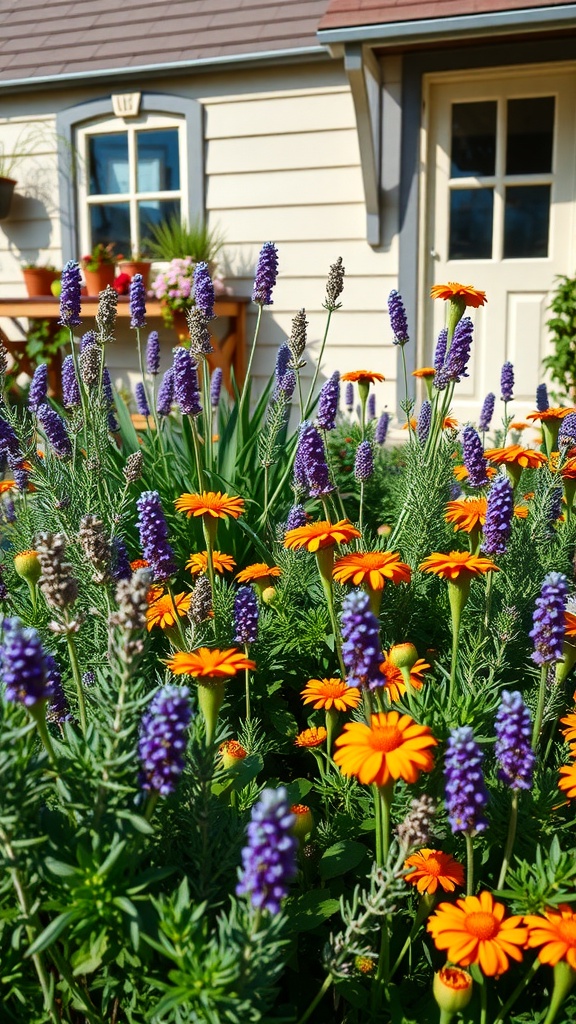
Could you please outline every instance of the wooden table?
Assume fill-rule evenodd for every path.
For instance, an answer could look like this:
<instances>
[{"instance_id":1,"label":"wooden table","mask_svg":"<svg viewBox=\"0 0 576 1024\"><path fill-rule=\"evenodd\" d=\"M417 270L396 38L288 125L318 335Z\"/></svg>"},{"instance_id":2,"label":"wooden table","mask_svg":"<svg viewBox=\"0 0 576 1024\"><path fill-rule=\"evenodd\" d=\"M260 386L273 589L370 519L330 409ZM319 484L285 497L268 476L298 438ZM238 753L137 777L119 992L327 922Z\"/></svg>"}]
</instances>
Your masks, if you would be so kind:
<instances>
[{"instance_id":1,"label":"wooden table","mask_svg":"<svg viewBox=\"0 0 576 1024\"><path fill-rule=\"evenodd\" d=\"M216 318L229 320L223 337L212 336L214 351L207 359L211 367L221 366L223 372L223 382L231 393L231 369L233 368L236 381L240 387L244 380L246 369L246 309L250 300L246 297L224 295L217 298L215 304ZM0 325L0 339L9 351L18 356L20 369L28 374L33 368L19 350L26 337L26 331L20 319L25 318L50 321L56 327L60 314L58 299L48 296L35 298L0 298L0 317L11 319L18 329L23 341L14 341L8 338ZM91 329L98 307L98 297L83 296L81 302L82 330L86 331ZM158 301L146 301L147 321L161 320L163 310ZM59 391L59 360L53 360L49 368L50 384L55 393ZM128 296L118 296L118 320L123 321L130 317Z\"/></svg>"}]
</instances>

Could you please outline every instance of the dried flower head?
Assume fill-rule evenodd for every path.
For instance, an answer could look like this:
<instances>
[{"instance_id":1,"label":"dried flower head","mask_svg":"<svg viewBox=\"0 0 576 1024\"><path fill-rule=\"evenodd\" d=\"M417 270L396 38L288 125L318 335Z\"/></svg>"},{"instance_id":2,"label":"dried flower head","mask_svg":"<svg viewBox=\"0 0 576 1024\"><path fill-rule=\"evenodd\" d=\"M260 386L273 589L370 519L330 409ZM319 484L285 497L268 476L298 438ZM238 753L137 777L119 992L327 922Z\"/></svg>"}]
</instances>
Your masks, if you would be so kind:
<instances>
[{"instance_id":1,"label":"dried flower head","mask_svg":"<svg viewBox=\"0 0 576 1024\"><path fill-rule=\"evenodd\" d=\"M99 343L102 345L114 340L115 327L116 323L118 295L114 288L108 286L99 294L99 302L96 317L96 331Z\"/></svg>"},{"instance_id":2,"label":"dried flower head","mask_svg":"<svg viewBox=\"0 0 576 1024\"><path fill-rule=\"evenodd\" d=\"M78 534L79 541L87 560L94 569L93 581L100 584L109 581L112 555L110 542L102 520L93 515L85 515L80 522Z\"/></svg>"},{"instance_id":3,"label":"dried flower head","mask_svg":"<svg viewBox=\"0 0 576 1024\"><path fill-rule=\"evenodd\" d=\"M42 532L36 536L34 545L42 571L38 583L47 603L50 607L62 610L68 609L76 600L78 596L79 588L77 580L72 576L73 566L65 560L67 540L64 534L55 534L48 532Z\"/></svg>"},{"instance_id":4,"label":"dried flower head","mask_svg":"<svg viewBox=\"0 0 576 1024\"><path fill-rule=\"evenodd\" d=\"M137 451L128 455L123 471L126 482L129 484L136 482L141 478L143 466L143 455L141 451Z\"/></svg>"},{"instance_id":5,"label":"dried flower head","mask_svg":"<svg viewBox=\"0 0 576 1024\"><path fill-rule=\"evenodd\" d=\"M213 349L206 318L202 310L195 305L186 311L186 315L190 338L190 352L197 357L211 353Z\"/></svg>"},{"instance_id":6,"label":"dried flower head","mask_svg":"<svg viewBox=\"0 0 576 1024\"><path fill-rule=\"evenodd\" d=\"M337 261L331 265L329 270L326 287L326 296L323 304L326 309L331 312L341 307L341 303L338 300L344 289L344 283L345 269L343 265L342 257L338 257Z\"/></svg>"}]
</instances>

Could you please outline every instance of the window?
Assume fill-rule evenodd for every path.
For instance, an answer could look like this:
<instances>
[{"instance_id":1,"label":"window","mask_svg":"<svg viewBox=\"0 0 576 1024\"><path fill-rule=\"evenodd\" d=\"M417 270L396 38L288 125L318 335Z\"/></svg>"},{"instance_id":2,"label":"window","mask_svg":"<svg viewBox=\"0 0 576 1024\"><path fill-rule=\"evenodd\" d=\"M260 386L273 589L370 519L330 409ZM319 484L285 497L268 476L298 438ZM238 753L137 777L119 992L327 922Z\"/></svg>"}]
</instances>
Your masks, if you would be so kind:
<instances>
[{"instance_id":1,"label":"window","mask_svg":"<svg viewBox=\"0 0 576 1024\"><path fill-rule=\"evenodd\" d=\"M108 120L80 129L76 135L81 167L79 193L79 227L81 252L88 251L98 243L115 243L117 252L128 256L133 252L145 250L145 242L151 228L174 215L180 218L187 207L185 193L186 169L182 159L186 149L184 142L184 123L161 115L152 115L128 121Z\"/></svg>"}]
</instances>

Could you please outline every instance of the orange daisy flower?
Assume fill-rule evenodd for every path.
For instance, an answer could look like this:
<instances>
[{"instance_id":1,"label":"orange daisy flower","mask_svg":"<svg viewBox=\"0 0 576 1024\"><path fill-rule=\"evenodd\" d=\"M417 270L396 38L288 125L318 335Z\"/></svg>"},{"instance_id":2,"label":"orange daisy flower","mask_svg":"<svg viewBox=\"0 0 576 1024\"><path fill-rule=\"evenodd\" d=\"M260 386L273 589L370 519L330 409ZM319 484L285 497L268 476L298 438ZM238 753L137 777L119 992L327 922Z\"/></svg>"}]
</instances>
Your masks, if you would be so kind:
<instances>
[{"instance_id":1,"label":"orange daisy flower","mask_svg":"<svg viewBox=\"0 0 576 1024\"><path fill-rule=\"evenodd\" d=\"M310 679L301 693L304 704L312 704L315 710L321 709L328 710L334 708L338 711L345 711L357 707L361 698L360 690L356 687L348 686L344 679L337 678Z\"/></svg>"},{"instance_id":2,"label":"orange daisy flower","mask_svg":"<svg viewBox=\"0 0 576 1024\"><path fill-rule=\"evenodd\" d=\"M15 480L2 480L0 483L0 494L6 493L11 490L15 487Z\"/></svg>"},{"instance_id":3,"label":"orange daisy flower","mask_svg":"<svg viewBox=\"0 0 576 1024\"><path fill-rule=\"evenodd\" d=\"M567 742L572 742L576 741L576 711L573 711L565 717L560 719L560 722L566 727L561 730Z\"/></svg>"},{"instance_id":4,"label":"orange daisy flower","mask_svg":"<svg viewBox=\"0 0 576 1024\"><path fill-rule=\"evenodd\" d=\"M174 626L176 622L176 612L179 617L186 615L190 605L192 595L188 592L175 595L161 593L159 597L152 595L153 600L146 612L147 628L149 632L155 625L163 629ZM158 588L150 588L154 591Z\"/></svg>"},{"instance_id":5,"label":"orange daisy flower","mask_svg":"<svg viewBox=\"0 0 576 1024\"><path fill-rule=\"evenodd\" d=\"M242 498L229 496L226 492L211 492L203 491L202 494L192 493L183 493L174 503L177 511L184 512L190 517L197 517L204 516L212 518L225 518L230 517L236 519L244 512L245 503Z\"/></svg>"},{"instance_id":6,"label":"orange daisy flower","mask_svg":"<svg viewBox=\"0 0 576 1024\"><path fill-rule=\"evenodd\" d=\"M390 658L390 652L384 652L384 659L379 668L383 675L384 679L383 685L391 701L396 703L406 691L406 686L400 668L393 664ZM410 681L412 686L417 690L421 690L424 680L424 673L432 667L422 658L418 658L412 666L410 670Z\"/></svg>"},{"instance_id":7,"label":"orange daisy flower","mask_svg":"<svg viewBox=\"0 0 576 1024\"><path fill-rule=\"evenodd\" d=\"M340 557L335 563L333 573L334 579L341 583L351 582L356 586L365 583L375 590L382 590L389 579L396 584L402 582L410 583L411 574L410 566L401 561L399 553L391 552L373 551L375 552L356 552Z\"/></svg>"},{"instance_id":8,"label":"orange daisy flower","mask_svg":"<svg viewBox=\"0 0 576 1024\"><path fill-rule=\"evenodd\" d=\"M297 735L294 742L297 747L310 748L320 746L327 740L327 730L322 727L312 727L304 730Z\"/></svg>"},{"instance_id":9,"label":"orange daisy flower","mask_svg":"<svg viewBox=\"0 0 576 1024\"><path fill-rule=\"evenodd\" d=\"M413 377L424 379L428 378L432 378L435 376L436 372L435 368L431 367L424 367L411 372Z\"/></svg>"},{"instance_id":10,"label":"orange daisy flower","mask_svg":"<svg viewBox=\"0 0 576 1024\"><path fill-rule=\"evenodd\" d=\"M519 467L523 469L528 468L533 469L538 468L548 461L545 455L532 449L525 448L520 445L510 445L505 447L489 449L484 452L485 458L496 465L511 465Z\"/></svg>"},{"instance_id":11,"label":"orange daisy flower","mask_svg":"<svg viewBox=\"0 0 576 1024\"><path fill-rule=\"evenodd\" d=\"M265 563L254 563L239 572L236 576L236 580L240 583L248 583L260 580L264 580L271 577L279 577L281 574L281 569L277 566L269 566Z\"/></svg>"},{"instance_id":12,"label":"orange daisy flower","mask_svg":"<svg viewBox=\"0 0 576 1024\"><path fill-rule=\"evenodd\" d=\"M418 422L415 417L411 417L409 421L408 420L403 424L401 429L404 430L412 429L414 431L416 430Z\"/></svg>"},{"instance_id":13,"label":"orange daisy flower","mask_svg":"<svg viewBox=\"0 0 576 1024\"><path fill-rule=\"evenodd\" d=\"M576 458L569 458L563 465L560 471L560 473L563 479L572 480L576 480ZM552 453L554 454L558 455L558 453Z\"/></svg>"},{"instance_id":14,"label":"orange daisy flower","mask_svg":"<svg viewBox=\"0 0 576 1024\"><path fill-rule=\"evenodd\" d=\"M576 799L576 763L571 763L573 764L563 766L558 770L561 777L557 787L562 791L564 791L568 799Z\"/></svg>"},{"instance_id":15,"label":"orange daisy flower","mask_svg":"<svg viewBox=\"0 0 576 1024\"><path fill-rule=\"evenodd\" d=\"M149 562L145 559L136 559L130 562L130 566L133 572L134 572L140 569L149 567Z\"/></svg>"},{"instance_id":16,"label":"orange daisy flower","mask_svg":"<svg viewBox=\"0 0 576 1024\"><path fill-rule=\"evenodd\" d=\"M463 285L456 282L449 282L445 285L436 285L431 288L430 295L431 299L436 299L449 300L454 298L463 299L466 306L477 308L486 304L486 293L475 288L469 285Z\"/></svg>"},{"instance_id":17,"label":"orange daisy flower","mask_svg":"<svg viewBox=\"0 0 576 1024\"><path fill-rule=\"evenodd\" d=\"M432 573L444 579L456 580L462 575L471 577L493 571L498 571L498 567L488 558L474 555L468 552L454 551L447 554L433 553L427 557L419 567L421 571Z\"/></svg>"},{"instance_id":18,"label":"orange daisy flower","mask_svg":"<svg viewBox=\"0 0 576 1024\"><path fill-rule=\"evenodd\" d=\"M442 428L443 430L452 429L456 429L458 426L458 420L450 416L446 416L443 421Z\"/></svg>"},{"instance_id":19,"label":"orange daisy flower","mask_svg":"<svg viewBox=\"0 0 576 1024\"><path fill-rule=\"evenodd\" d=\"M344 775L357 777L360 783L367 785L373 783L382 787L401 778L408 782L416 782L422 771L430 771L433 766L433 757L430 748L438 744L428 727L417 724L410 716L391 711L371 715L371 726L358 722L346 723L342 734L335 741L336 750L334 760Z\"/></svg>"},{"instance_id":20,"label":"orange daisy flower","mask_svg":"<svg viewBox=\"0 0 576 1024\"><path fill-rule=\"evenodd\" d=\"M315 552L320 549L334 546L338 544L348 544L351 540L361 536L360 531L346 519L333 524L328 521L321 521L309 524L287 531L285 536L284 545L287 549L297 550L304 548L311 552Z\"/></svg>"},{"instance_id":21,"label":"orange daisy flower","mask_svg":"<svg viewBox=\"0 0 576 1024\"><path fill-rule=\"evenodd\" d=\"M487 498L470 496L447 503L445 518L447 522L454 524L454 531L462 530L470 533L476 528L484 526L486 516ZM516 505L514 509L514 517L521 519L528 518L528 508L524 505Z\"/></svg>"},{"instance_id":22,"label":"orange daisy flower","mask_svg":"<svg viewBox=\"0 0 576 1024\"><path fill-rule=\"evenodd\" d=\"M542 917L534 915L526 915L524 919L529 929L527 944L529 948L541 947L538 953L538 959L542 963L554 966L561 960L566 961L572 969L576 971L576 914L573 907L563 903L556 909L547 909Z\"/></svg>"},{"instance_id":23,"label":"orange daisy flower","mask_svg":"<svg viewBox=\"0 0 576 1024\"><path fill-rule=\"evenodd\" d=\"M453 471L455 479L459 482L465 481L468 477L468 471L465 465L456 465ZM487 467L487 475L490 480L497 474L497 470L493 467Z\"/></svg>"},{"instance_id":24,"label":"orange daisy flower","mask_svg":"<svg viewBox=\"0 0 576 1024\"><path fill-rule=\"evenodd\" d=\"M193 575L204 574L208 571L208 551L191 554L186 566ZM225 571L231 571L236 564L234 560L230 555L217 551L213 551L213 563L215 571L224 574Z\"/></svg>"},{"instance_id":25,"label":"orange daisy flower","mask_svg":"<svg viewBox=\"0 0 576 1024\"><path fill-rule=\"evenodd\" d=\"M247 757L247 752L239 742L232 739L221 744L219 748L219 752L222 762L224 768L229 769L240 762Z\"/></svg>"},{"instance_id":26,"label":"orange daisy flower","mask_svg":"<svg viewBox=\"0 0 576 1024\"><path fill-rule=\"evenodd\" d=\"M449 855L441 851L425 848L409 856L406 860L403 867L415 869L405 876L406 881L415 886L420 893L434 894L440 885L444 892L452 892L457 887L464 886L464 871L463 866Z\"/></svg>"},{"instance_id":27,"label":"orange daisy flower","mask_svg":"<svg viewBox=\"0 0 576 1024\"><path fill-rule=\"evenodd\" d=\"M342 375L341 379L344 381L356 382L360 384L367 384L384 381L385 377L381 373L365 370L359 370L355 371L351 371Z\"/></svg>"},{"instance_id":28,"label":"orange daisy flower","mask_svg":"<svg viewBox=\"0 0 576 1024\"><path fill-rule=\"evenodd\" d=\"M569 414L576 411L574 407L563 408L561 407L551 407L546 410L540 411L537 410L525 416L528 420L539 421L543 422L549 420L560 420Z\"/></svg>"},{"instance_id":29,"label":"orange daisy flower","mask_svg":"<svg viewBox=\"0 0 576 1024\"><path fill-rule=\"evenodd\" d=\"M509 969L509 958L522 961L522 950L528 935L528 929L522 925L522 916L505 917L505 908L503 904L495 902L491 894L485 891L476 896L468 896L457 900L455 904L441 903L434 914L429 918L427 926L438 949L447 951L447 959L464 967L477 963L484 974L489 977L502 974Z\"/></svg>"},{"instance_id":30,"label":"orange daisy flower","mask_svg":"<svg viewBox=\"0 0 576 1024\"><path fill-rule=\"evenodd\" d=\"M520 421L513 421L510 425L510 430L521 431L530 427L530 424Z\"/></svg>"},{"instance_id":31,"label":"orange daisy flower","mask_svg":"<svg viewBox=\"0 0 576 1024\"><path fill-rule=\"evenodd\" d=\"M196 678L220 679L234 676L240 671L247 669L254 669L257 665L236 648L222 650L214 648L201 647L191 652L177 652L165 662L169 669L176 675L189 675Z\"/></svg>"},{"instance_id":32,"label":"orange daisy flower","mask_svg":"<svg viewBox=\"0 0 576 1024\"><path fill-rule=\"evenodd\" d=\"M576 614L572 612L565 610L564 614L565 628L565 638L576 638Z\"/></svg>"}]
</instances>

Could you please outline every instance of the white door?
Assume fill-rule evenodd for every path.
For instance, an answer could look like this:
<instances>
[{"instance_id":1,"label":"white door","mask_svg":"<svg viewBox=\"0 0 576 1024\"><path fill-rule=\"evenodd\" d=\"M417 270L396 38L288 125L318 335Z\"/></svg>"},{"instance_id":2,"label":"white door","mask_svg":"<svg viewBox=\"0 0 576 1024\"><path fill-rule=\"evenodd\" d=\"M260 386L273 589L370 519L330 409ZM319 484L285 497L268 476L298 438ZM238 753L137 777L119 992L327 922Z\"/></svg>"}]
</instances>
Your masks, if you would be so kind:
<instances>
[{"instance_id":1,"label":"white door","mask_svg":"<svg viewBox=\"0 0 576 1024\"><path fill-rule=\"evenodd\" d=\"M470 376L457 385L455 411L460 421L476 420L485 394L493 390L499 399L500 368L507 359L515 365L515 416L520 417L534 407L536 385L542 380L541 361L547 350L545 321L555 275L575 272L576 130L576 67L572 65L551 69L550 65L526 70L501 69L459 77L429 77L427 95L428 119L422 271L425 339L421 358L429 366L435 339L444 322L445 303L428 299L431 285L454 280L487 291L487 306L471 312L476 325Z\"/></svg>"}]
</instances>

